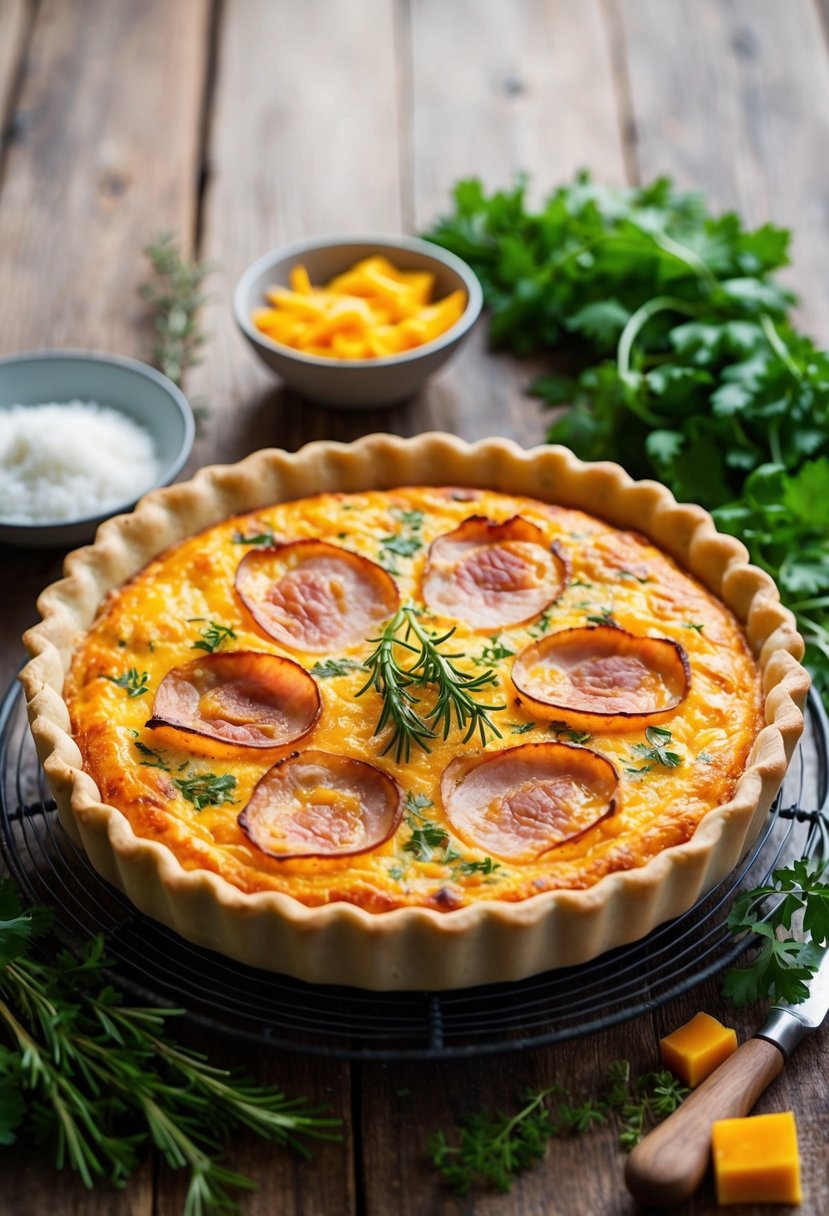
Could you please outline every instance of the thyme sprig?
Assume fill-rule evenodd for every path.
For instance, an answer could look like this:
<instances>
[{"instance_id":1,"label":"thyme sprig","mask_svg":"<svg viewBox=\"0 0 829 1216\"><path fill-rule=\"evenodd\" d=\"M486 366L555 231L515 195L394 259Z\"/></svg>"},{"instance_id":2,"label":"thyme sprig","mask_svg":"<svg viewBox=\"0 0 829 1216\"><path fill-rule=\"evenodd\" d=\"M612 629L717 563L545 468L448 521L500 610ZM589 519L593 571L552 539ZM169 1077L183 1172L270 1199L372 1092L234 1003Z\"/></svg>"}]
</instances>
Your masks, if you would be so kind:
<instances>
[{"instance_id":1,"label":"thyme sprig","mask_svg":"<svg viewBox=\"0 0 829 1216\"><path fill-rule=\"evenodd\" d=\"M205 627L200 632L200 640L193 643L191 648L202 650L209 654L215 653L226 641L235 640L237 636L232 628L207 618L197 617L188 619L188 623L197 622L205 623Z\"/></svg>"},{"instance_id":2,"label":"thyme sprig","mask_svg":"<svg viewBox=\"0 0 829 1216\"><path fill-rule=\"evenodd\" d=\"M608 1067L604 1092L598 1097L587 1095L577 1099L560 1084L524 1094L524 1104L514 1116L502 1111L479 1110L466 1114L454 1130L451 1141L441 1129L432 1133L427 1142L427 1153L444 1179L458 1194L467 1194L475 1185L509 1192L517 1175L532 1167L543 1157L550 1138L581 1134L603 1125L612 1117L616 1126L619 1146L629 1152L649 1129L676 1109L689 1092L666 1069L633 1077L629 1061L617 1060Z\"/></svg>"},{"instance_id":3,"label":"thyme sprig","mask_svg":"<svg viewBox=\"0 0 829 1216\"><path fill-rule=\"evenodd\" d=\"M211 271L211 266L184 257L171 232L162 232L153 238L143 250L152 268L152 276L140 286L140 293L153 310L156 335L152 356L156 366L179 386L187 369L199 362L199 350L206 338L198 323L198 314L207 297L203 290L204 281Z\"/></svg>"},{"instance_id":4,"label":"thyme sprig","mask_svg":"<svg viewBox=\"0 0 829 1216\"><path fill-rule=\"evenodd\" d=\"M167 1034L167 1022L183 1011L130 1005L105 981L105 969L112 965L104 956L101 936L88 943L76 957L65 950L49 963L36 958L31 949L34 938L48 931L50 917L45 909L23 910L12 882L0 878L0 1036L7 1045L0 1044L0 1145L52 1143L57 1167L75 1170L89 1189L101 1178L123 1187L145 1151L152 1144L172 1167L187 1169L190 1176L184 1207L185 1216L239 1212L231 1191L254 1188L254 1182L223 1165L217 1155L234 1130L246 1126L266 1138L307 1155L306 1139L337 1140L339 1121L276 1088L263 1088L208 1063L204 1056L177 1044Z\"/></svg>"},{"instance_id":5,"label":"thyme sprig","mask_svg":"<svg viewBox=\"0 0 829 1216\"><path fill-rule=\"evenodd\" d=\"M465 732L463 742L468 742L477 731L483 744L489 731L499 738L501 733L490 718L489 713L503 709L504 705L480 703L473 694L494 683L495 675L490 668L476 675L460 670L454 662L465 657L461 652L446 653L440 649L455 633L454 627L442 634L431 632L421 624L415 605L403 604L386 625L379 637L371 639L377 647L363 662L371 677L356 695L360 696L373 687L382 698L382 709L374 732L378 735L388 726L391 734L382 755L394 748L396 761L409 761L413 744L429 752L429 741L441 735L446 740L453 725ZM414 695L413 688L432 688L437 695L431 710L421 713L421 698ZM415 661L404 667L400 652L410 654Z\"/></svg>"}]
</instances>

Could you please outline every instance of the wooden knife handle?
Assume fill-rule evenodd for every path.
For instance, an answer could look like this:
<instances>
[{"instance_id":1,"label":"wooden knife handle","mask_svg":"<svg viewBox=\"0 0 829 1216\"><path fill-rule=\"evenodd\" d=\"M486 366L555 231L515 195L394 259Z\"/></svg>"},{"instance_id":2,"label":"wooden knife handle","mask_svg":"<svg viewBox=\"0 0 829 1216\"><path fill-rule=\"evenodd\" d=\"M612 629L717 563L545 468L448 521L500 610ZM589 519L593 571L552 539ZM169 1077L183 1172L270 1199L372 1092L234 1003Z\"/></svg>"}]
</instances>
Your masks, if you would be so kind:
<instances>
[{"instance_id":1,"label":"wooden knife handle","mask_svg":"<svg viewBox=\"0 0 829 1216\"><path fill-rule=\"evenodd\" d=\"M744 1116L750 1111L761 1094L783 1068L785 1057L780 1049L766 1039L752 1038L744 1043L661 1124L641 1141L628 1158L625 1170L625 1181L632 1194L643 1203L668 1204L680 1202L691 1196L702 1180L709 1161L712 1124L719 1119Z\"/></svg>"}]
</instances>

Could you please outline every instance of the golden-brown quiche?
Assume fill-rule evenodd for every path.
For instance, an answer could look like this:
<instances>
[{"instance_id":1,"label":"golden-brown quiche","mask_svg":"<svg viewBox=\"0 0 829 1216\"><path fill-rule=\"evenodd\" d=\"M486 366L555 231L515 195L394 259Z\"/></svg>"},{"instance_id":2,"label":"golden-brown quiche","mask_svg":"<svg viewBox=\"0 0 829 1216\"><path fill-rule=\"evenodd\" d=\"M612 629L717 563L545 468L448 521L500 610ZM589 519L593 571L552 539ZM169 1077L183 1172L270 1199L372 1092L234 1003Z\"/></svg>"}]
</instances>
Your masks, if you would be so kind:
<instances>
[{"instance_id":1,"label":"golden-brown quiche","mask_svg":"<svg viewBox=\"0 0 829 1216\"><path fill-rule=\"evenodd\" d=\"M502 439L469 446L449 436L426 435L410 441L376 435L353 445L313 444L294 455L261 451L237 466L203 469L192 482L148 495L134 512L103 525L93 546L69 556L65 578L40 597L43 621L25 637L32 657L23 674L33 732L65 826L79 837L96 867L145 911L193 940L246 962L308 979L380 988L444 988L511 979L588 959L682 912L735 865L760 828L799 735L808 678L799 663L803 645L768 576L748 565L741 543L717 533L705 511L676 503L661 485L632 482L617 465L584 465L562 448L523 451Z\"/></svg>"}]
</instances>

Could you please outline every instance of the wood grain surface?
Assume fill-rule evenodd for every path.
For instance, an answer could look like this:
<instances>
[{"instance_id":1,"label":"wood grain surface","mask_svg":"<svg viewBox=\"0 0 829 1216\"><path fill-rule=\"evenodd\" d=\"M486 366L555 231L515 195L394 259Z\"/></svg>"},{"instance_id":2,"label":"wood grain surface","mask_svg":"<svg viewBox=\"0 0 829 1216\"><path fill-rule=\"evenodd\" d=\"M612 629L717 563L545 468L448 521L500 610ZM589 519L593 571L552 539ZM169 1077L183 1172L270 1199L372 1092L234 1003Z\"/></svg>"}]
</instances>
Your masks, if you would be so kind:
<instances>
[{"instance_id":1,"label":"wood grain surface","mask_svg":"<svg viewBox=\"0 0 829 1216\"><path fill-rule=\"evenodd\" d=\"M459 357L413 401L392 410L346 413L302 403L259 367L235 330L228 303L233 284L247 263L268 248L317 232L417 232L448 207L452 182L473 173L494 188L526 169L535 200L582 165L613 184L667 174L706 190L716 207L738 207L755 224L771 219L796 228L790 279L803 298L802 321L825 345L829 339L829 253L827 249L829 66L822 11L813 0L560 0L305 0L0 0L0 107L7 106L0 192L0 352L73 345L148 356L151 339L136 288L145 272L140 250L151 234L168 227L215 264L204 361L185 386L207 413L189 467L232 459L273 444L293 449L313 437L348 439L381 428L408 435L436 427L471 438L498 433L530 445L543 440L548 416L522 389L540 365L487 353L483 323ZM261 1190L242 1201L248 1216L420 1216L430 1213L470 1216L630 1216L637 1209L623 1187L624 1157L610 1128L553 1143L542 1165L519 1178L509 1196L482 1192L458 1199L442 1185L424 1155L425 1136L479 1106L516 1110L525 1091L558 1082L578 1093L595 1093L610 1061L624 1056L640 1071L656 1066L658 1038L703 1007L750 1036L761 1014L729 1008L714 979L649 1015L558 1047L453 1064L348 1064L259 1051L191 1029L187 1038L221 1064L243 1064L259 1078L329 1106L344 1119L344 1143L320 1148L311 1164L244 1136L229 1148L228 1163L256 1177ZM51 1170L47 1158L0 1150L0 1215L171 1216L183 1210L183 1179L149 1161L124 1193L94 1192ZM756 1109L797 1111L806 1214L829 1210L826 1158L828 1094L824 1031L807 1040ZM34 596L59 573L61 555L0 549L4 583L15 592L0 598L0 674L6 683L22 656L19 635L35 618ZM675 1211L702 1216L716 1211L710 1178L696 1197Z\"/></svg>"}]
</instances>

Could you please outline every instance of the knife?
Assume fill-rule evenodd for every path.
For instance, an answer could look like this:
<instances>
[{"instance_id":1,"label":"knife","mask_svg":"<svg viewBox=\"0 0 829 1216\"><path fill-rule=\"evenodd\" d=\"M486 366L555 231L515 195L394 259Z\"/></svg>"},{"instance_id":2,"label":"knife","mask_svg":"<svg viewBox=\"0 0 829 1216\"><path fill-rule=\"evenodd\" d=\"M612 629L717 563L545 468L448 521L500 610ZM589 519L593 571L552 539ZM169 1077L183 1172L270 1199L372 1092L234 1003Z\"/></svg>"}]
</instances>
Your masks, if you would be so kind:
<instances>
[{"instance_id":1,"label":"knife","mask_svg":"<svg viewBox=\"0 0 829 1216\"><path fill-rule=\"evenodd\" d=\"M687 1098L675 1112L640 1142L628 1159L625 1170L625 1180L629 1190L641 1202L652 1204L670 1204L684 1201L695 1191L704 1176L710 1155L711 1127L716 1120L747 1115L761 1094L781 1071L790 1054L808 1033L820 1026L829 1010L829 948L815 950L821 961L809 984L809 996L796 1006L783 1001L772 1006L764 1026L732 1054Z\"/></svg>"}]
</instances>

